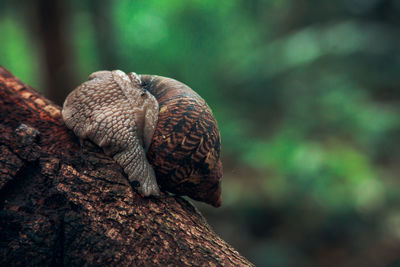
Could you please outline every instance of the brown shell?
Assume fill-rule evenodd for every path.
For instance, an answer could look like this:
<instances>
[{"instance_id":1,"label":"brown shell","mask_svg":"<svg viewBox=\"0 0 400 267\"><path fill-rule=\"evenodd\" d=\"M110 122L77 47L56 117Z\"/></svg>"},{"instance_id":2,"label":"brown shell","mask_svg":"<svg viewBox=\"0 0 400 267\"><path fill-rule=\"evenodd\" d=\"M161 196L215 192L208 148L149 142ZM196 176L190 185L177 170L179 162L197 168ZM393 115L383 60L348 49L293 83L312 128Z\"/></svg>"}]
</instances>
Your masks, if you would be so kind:
<instances>
[{"instance_id":1,"label":"brown shell","mask_svg":"<svg viewBox=\"0 0 400 267\"><path fill-rule=\"evenodd\" d=\"M220 136L217 124L210 108L201 97L186 85L173 79L150 75L141 75L144 88L154 95L159 104L159 116L156 128L147 156L156 173L157 181L161 188L176 194L187 195L192 198L217 206L221 205L221 188L222 166L220 159Z\"/></svg>"}]
</instances>

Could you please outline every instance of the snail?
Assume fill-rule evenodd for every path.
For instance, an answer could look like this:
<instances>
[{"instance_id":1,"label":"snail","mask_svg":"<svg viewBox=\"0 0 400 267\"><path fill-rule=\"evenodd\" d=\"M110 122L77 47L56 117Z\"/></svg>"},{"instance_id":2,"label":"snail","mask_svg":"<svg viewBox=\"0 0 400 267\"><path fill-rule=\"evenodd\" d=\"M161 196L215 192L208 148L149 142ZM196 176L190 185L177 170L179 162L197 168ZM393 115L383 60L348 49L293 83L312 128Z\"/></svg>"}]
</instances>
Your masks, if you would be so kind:
<instances>
[{"instance_id":1,"label":"snail","mask_svg":"<svg viewBox=\"0 0 400 267\"><path fill-rule=\"evenodd\" d=\"M173 79L154 75L139 75L133 72L126 74L118 69L113 71L98 71L91 74L89 80L80 85L67 96L62 109L62 116L65 123L79 138L90 140L100 147L123 168L131 185L143 196L159 196L161 190L166 191L179 195L186 195L196 200L202 201L217 207L221 205L221 190L222 164L220 158L220 136L217 123L207 103L195 92L184 84Z\"/></svg>"}]
</instances>

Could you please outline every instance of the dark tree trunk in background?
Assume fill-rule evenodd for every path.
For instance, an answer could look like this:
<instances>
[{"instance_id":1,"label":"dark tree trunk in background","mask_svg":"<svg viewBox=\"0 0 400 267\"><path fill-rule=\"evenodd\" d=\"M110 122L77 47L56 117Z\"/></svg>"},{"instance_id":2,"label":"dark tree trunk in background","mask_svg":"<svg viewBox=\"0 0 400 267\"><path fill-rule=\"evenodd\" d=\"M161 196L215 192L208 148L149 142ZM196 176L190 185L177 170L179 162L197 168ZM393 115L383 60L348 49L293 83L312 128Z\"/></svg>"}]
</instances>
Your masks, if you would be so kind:
<instances>
[{"instance_id":1,"label":"dark tree trunk in background","mask_svg":"<svg viewBox=\"0 0 400 267\"><path fill-rule=\"evenodd\" d=\"M69 42L66 28L65 27L67 22L66 3L61 0L35 0L35 7L37 16L39 31L39 37L41 42L42 52L44 56L45 70L45 93L49 98L58 104L61 104L70 90L76 85L75 80L74 71L72 67L71 56L69 49Z\"/></svg>"},{"instance_id":2,"label":"dark tree trunk in background","mask_svg":"<svg viewBox=\"0 0 400 267\"><path fill-rule=\"evenodd\" d=\"M31 88L21 82L6 70L0 67L0 243L0 266L63 266L101 265L126 266L189 266L193 265L208 266L250 266L249 262L224 241L216 235L196 208L182 198L163 194L159 199L143 198L131 189L121 169L113 160L106 156L95 146L88 143L81 149L78 139L65 126L61 118L60 109Z\"/></svg>"},{"instance_id":3,"label":"dark tree trunk in background","mask_svg":"<svg viewBox=\"0 0 400 267\"><path fill-rule=\"evenodd\" d=\"M117 69L121 68L120 63L117 56L119 54L115 51L118 47L114 33L115 31L112 17L112 2L109 0L103 0L100 5L97 0L90 0L89 3L89 9L91 12L92 21L94 26L95 32L95 36L96 46L98 50L98 54L101 64L101 68L109 70Z\"/></svg>"}]
</instances>

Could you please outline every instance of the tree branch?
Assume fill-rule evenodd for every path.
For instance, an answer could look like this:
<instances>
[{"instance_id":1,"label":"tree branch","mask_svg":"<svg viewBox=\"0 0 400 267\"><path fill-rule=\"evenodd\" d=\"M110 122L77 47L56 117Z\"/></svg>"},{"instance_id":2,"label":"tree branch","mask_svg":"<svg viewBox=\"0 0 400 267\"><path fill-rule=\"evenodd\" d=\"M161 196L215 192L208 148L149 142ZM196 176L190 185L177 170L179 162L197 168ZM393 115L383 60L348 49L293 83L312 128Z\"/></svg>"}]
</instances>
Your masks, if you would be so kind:
<instances>
[{"instance_id":1,"label":"tree branch","mask_svg":"<svg viewBox=\"0 0 400 267\"><path fill-rule=\"evenodd\" d=\"M120 167L97 147L86 141L82 149L78 139L65 126L61 118L60 108L20 81L0 66L0 245L0 265L61 265L119 265L150 266L154 265L189 266L196 265L216 266L220 265L243 266L253 265L215 234L199 211L183 198L163 194L159 199L143 198L131 189Z\"/></svg>"}]
</instances>

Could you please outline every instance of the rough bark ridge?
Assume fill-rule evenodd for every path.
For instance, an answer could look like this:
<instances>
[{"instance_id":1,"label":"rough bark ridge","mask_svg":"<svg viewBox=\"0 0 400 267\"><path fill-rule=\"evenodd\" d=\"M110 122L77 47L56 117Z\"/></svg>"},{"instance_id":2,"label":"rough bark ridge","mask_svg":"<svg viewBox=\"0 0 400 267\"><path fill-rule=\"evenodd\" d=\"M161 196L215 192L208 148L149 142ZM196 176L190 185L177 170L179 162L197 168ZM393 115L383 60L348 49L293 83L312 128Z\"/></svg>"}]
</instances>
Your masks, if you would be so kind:
<instances>
[{"instance_id":1,"label":"rough bark ridge","mask_svg":"<svg viewBox=\"0 0 400 267\"><path fill-rule=\"evenodd\" d=\"M160 199L143 198L131 190L121 168L95 146L86 142L82 150L78 139L65 126L61 119L60 108L20 81L0 66L0 266L16 265L61 266L89 265L182 266L202 265L209 266L247 266L252 264L214 233L197 209L183 199L163 194Z\"/></svg>"}]
</instances>

